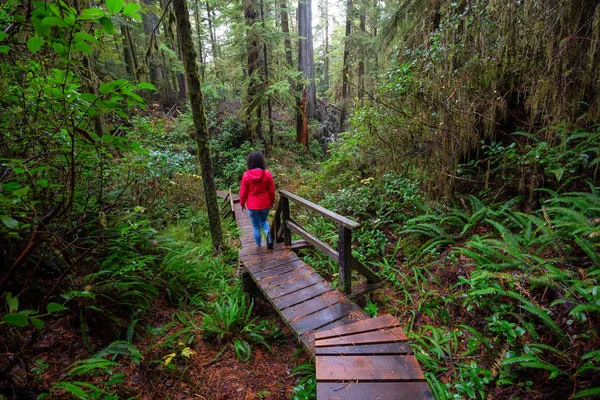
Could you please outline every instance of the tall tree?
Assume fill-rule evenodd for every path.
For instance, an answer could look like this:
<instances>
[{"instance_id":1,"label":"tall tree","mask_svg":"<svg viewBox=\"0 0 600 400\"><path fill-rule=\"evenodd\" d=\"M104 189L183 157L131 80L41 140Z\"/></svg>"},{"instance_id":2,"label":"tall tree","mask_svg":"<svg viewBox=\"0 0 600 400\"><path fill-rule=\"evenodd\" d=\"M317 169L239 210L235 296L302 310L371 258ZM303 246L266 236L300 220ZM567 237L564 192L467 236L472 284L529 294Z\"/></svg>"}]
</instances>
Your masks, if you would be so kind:
<instances>
[{"instance_id":1,"label":"tall tree","mask_svg":"<svg viewBox=\"0 0 600 400\"><path fill-rule=\"evenodd\" d=\"M364 97L365 91L365 65L366 61L367 53L365 49L364 43L366 39L366 4L365 0L362 0L360 6L361 6L359 20L360 39L359 44L360 42L359 50L358 54L359 60L357 71L358 79L358 98L361 103Z\"/></svg>"},{"instance_id":2,"label":"tall tree","mask_svg":"<svg viewBox=\"0 0 600 400\"><path fill-rule=\"evenodd\" d=\"M259 20L257 5L254 0L246 0L244 13L246 26L247 54L247 70L248 84L245 108L246 120L246 137L253 141L257 139L264 141L262 134L262 108L261 99L263 84L260 72L260 68L262 64L260 43L256 29L256 25Z\"/></svg>"},{"instance_id":3,"label":"tall tree","mask_svg":"<svg viewBox=\"0 0 600 400\"><path fill-rule=\"evenodd\" d=\"M312 22L312 0L299 0L297 12L298 28L298 70L302 72L304 79L308 81L306 86L307 108L306 113L309 118L316 116L316 92L314 62Z\"/></svg>"},{"instance_id":4,"label":"tall tree","mask_svg":"<svg viewBox=\"0 0 600 400\"><path fill-rule=\"evenodd\" d=\"M206 0L207 19L209 26L210 37L214 68L215 68L215 75L218 79L219 75L219 69L217 63L220 57L219 52L219 47L217 42L215 22L214 19L214 9L211 7L210 0Z\"/></svg>"},{"instance_id":5,"label":"tall tree","mask_svg":"<svg viewBox=\"0 0 600 400\"><path fill-rule=\"evenodd\" d=\"M150 50L147 54L152 54L152 49L158 49L157 40L155 33L158 28L158 24L159 20L157 15L151 10L147 10L142 16L144 31L148 36L149 41L150 41L148 46ZM163 77L162 70L159 63L155 58L150 56L147 61L149 70L149 75L151 83L157 87L159 87L160 81ZM145 5L149 7L153 5L154 0L142 0Z\"/></svg>"},{"instance_id":6,"label":"tall tree","mask_svg":"<svg viewBox=\"0 0 600 400\"><path fill-rule=\"evenodd\" d=\"M352 23L352 11L353 5L352 0L347 0L346 11L346 24L345 39L343 57L342 86L342 107L340 115L340 122L339 124L340 130L343 130L345 118L346 118L347 109L349 98L349 89L348 87L349 71L350 40Z\"/></svg>"},{"instance_id":7,"label":"tall tree","mask_svg":"<svg viewBox=\"0 0 600 400\"><path fill-rule=\"evenodd\" d=\"M274 139L274 126L272 116L272 101L271 96L269 93L267 100L268 119L269 129L269 146L272 147ZM269 85L269 61L268 54L267 45L266 41L263 41L263 51L264 65L265 85ZM263 0L260 0L260 5L261 21L263 30L266 30Z\"/></svg>"},{"instance_id":8,"label":"tall tree","mask_svg":"<svg viewBox=\"0 0 600 400\"><path fill-rule=\"evenodd\" d=\"M292 50L290 34L289 19L287 9L287 0L282 0L280 4L280 16L282 33L284 34L284 44L285 58L287 63L289 67L293 66Z\"/></svg>"},{"instance_id":9,"label":"tall tree","mask_svg":"<svg viewBox=\"0 0 600 400\"><path fill-rule=\"evenodd\" d=\"M328 12L329 6L329 0L324 0L324 2L320 4L321 15L324 25L324 48L323 71L323 83L324 91L329 90L329 16Z\"/></svg>"},{"instance_id":10,"label":"tall tree","mask_svg":"<svg viewBox=\"0 0 600 400\"><path fill-rule=\"evenodd\" d=\"M173 8L176 18L178 35L181 41L184 65L195 132L194 136L198 147L205 196L209 220L211 236L214 248L219 251L222 247L222 232L219 208L218 204L209 144L209 137L201 87L196 60L197 56L192 38L191 28L186 0L173 0Z\"/></svg>"},{"instance_id":11,"label":"tall tree","mask_svg":"<svg viewBox=\"0 0 600 400\"><path fill-rule=\"evenodd\" d=\"M316 116L316 88L315 84L312 26L312 21L311 0L299 0L297 12L298 36L298 71L302 72L302 78L308 83L300 82L298 85L298 94L296 100L296 141L308 148L308 118Z\"/></svg>"},{"instance_id":12,"label":"tall tree","mask_svg":"<svg viewBox=\"0 0 600 400\"><path fill-rule=\"evenodd\" d=\"M194 13L196 28L196 32L198 39L198 54L200 66L200 74L203 82L205 78L205 67L203 51L202 32L201 15L200 0L194 0Z\"/></svg>"}]
</instances>

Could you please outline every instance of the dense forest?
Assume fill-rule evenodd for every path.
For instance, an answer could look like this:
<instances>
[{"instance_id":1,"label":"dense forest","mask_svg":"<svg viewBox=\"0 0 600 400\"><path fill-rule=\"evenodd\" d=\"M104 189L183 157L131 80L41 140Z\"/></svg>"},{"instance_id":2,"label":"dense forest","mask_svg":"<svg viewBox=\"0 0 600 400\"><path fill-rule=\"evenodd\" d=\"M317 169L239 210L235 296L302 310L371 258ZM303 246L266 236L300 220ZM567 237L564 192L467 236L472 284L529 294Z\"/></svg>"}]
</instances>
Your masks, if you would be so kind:
<instances>
[{"instance_id":1,"label":"dense forest","mask_svg":"<svg viewBox=\"0 0 600 400\"><path fill-rule=\"evenodd\" d=\"M277 188L288 190L362 224L354 234L354 257L378 271L385 285L355 300L372 316L388 312L400 319L435 399L600 399L600 0L344 0L244 0L2 0L0 14L0 399L190 399L313 399L316 395L314 363L268 303L245 290L238 273L239 230L231 218L222 218L217 190L237 191L250 151L263 151ZM295 210L304 227L327 243L337 242L337 227L308 211ZM299 255L334 285L339 285L337 264L310 247Z\"/></svg>"}]
</instances>

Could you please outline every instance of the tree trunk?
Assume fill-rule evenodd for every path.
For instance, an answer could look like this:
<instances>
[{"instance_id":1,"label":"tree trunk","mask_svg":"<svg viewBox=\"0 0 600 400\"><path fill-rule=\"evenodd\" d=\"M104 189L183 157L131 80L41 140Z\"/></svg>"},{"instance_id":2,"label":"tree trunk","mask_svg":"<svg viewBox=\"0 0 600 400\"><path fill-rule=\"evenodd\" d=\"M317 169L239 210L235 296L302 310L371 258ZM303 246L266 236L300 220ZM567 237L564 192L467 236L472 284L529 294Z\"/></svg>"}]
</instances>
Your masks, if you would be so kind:
<instances>
[{"instance_id":1,"label":"tree trunk","mask_svg":"<svg viewBox=\"0 0 600 400\"><path fill-rule=\"evenodd\" d=\"M186 0L173 0L173 7L176 18L178 35L181 40L184 67L189 91L189 95L195 132L195 137L198 148L204 189L212 241L214 247L218 252L222 247L222 232L219 207L217 201L216 189L210 151L206 117L203 102L203 95L198 74L198 67L196 61L197 56L192 38L191 28Z\"/></svg>"},{"instance_id":2,"label":"tree trunk","mask_svg":"<svg viewBox=\"0 0 600 400\"><path fill-rule=\"evenodd\" d=\"M210 0L206 1L207 18L209 26L210 35L213 60L215 71L215 75L218 79L219 74L217 64L219 57L219 51L216 36L216 32L214 26L213 16L213 12L209 3Z\"/></svg>"},{"instance_id":3,"label":"tree trunk","mask_svg":"<svg viewBox=\"0 0 600 400\"><path fill-rule=\"evenodd\" d=\"M149 11L141 15L145 33L147 34L150 41L149 48L154 49L158 47L156 44L156 37L153 37L154 28L158 25L159 18L153 12ZM161 79L163 78L160 62L154 57L150 56L147 60L150 80L152 84L158 87ZM144 4L148 6L152 5L153 0L142 0Z\"/></svg>"},{"instance_id":4,"label":"tree trunk","mask_svg":"<svg viewBox=\"0 0 600 400\"><path fill-rule=\"evenodd\" d=\"M365 89L365 68L366 52L364 46L364 40L366 37L366 6L363 0L363 9L361 10L359 23L360 35L361 40L358 53L359 59L357 75L358 75L358 97L361 104L364 97Z\"/></svg>"},{"instance_id":5,"label":"tree trunk","mask_svg":"<svg viewBox=\"0 0 600 400\"><path fill-rule=\"evenodd\" d=\"M329 34L329 23L328 10L329 4L328 0L324 0L324 6L321 11L322 11L322 17L324 21L325 25L325 36L324 40L325 48L323 71L324 76L323 77L323 81L324 91L327 91L329 88L329 42L328 38Z\"/></svg>"},{"instance_id":6,"label":"tree trunk","mask_svg":"<svg viewBox=\"0 0 600 400\"><path fill-rule=\"evenodd\" d=\"M299 0L297 13L299 41L298 42L298 70L302 72L304 78L309 82L306 86L307 96L306 113L309 118L316 116L316 87L315 82L313 46L312 25L312 19L311 0Z\"/></svg>"},{"instance_id":7,"label":"tree trunk","mask_svg":"<svg viewBox=\"0 0 600 400\"><path fill-rule=\"evenodd\" d=\"M123 51L124 61L126 66L126 70L130 80L134 81L135 79L133 63L132 55L131 50L127 42L126 28L125 25L121 25L121 36Z\"/></svg>"},{"instance_id":8,"label":"tree trunk","mask_svg":"<svg viewBox=\"0 0 600 400\"><path fill-rule=\"evenodd\" d=\"M271 95L269 95L267 101L268 116L269 130L269 144L268 148L273 147L274 137L274 128L272 116L272 110ZM263 44L264 74L265 76L265 89L269 84L269 71L268 54L267 45L265 41ZM265 29L264 8L263 4L263 0L260 0L260 4L261 20L264 30Z\"/></svg>"},{"instance_id":9,"label":"tree trunk","mask_svg":"<svg viewBox=\"0 0 600 400\"><path fill-rule=\"evenodd\" d=\"M254 24L258 22L258 14L254 0L246 0L244 13L247 30L247 52L248 56L247 71L249 80L246 99L246 137L253 141L256 139L263 141L262 132L262 107L260 102L261 90L263 83L260 74L261 59L258 38L254 29ZM253 118L253 112L256 112L256 118Z\"/></svg>"},{"instance_id":10,"label":"tree trunk","mask_svg":"<svg viewBox=\"0 0 600 400\"><path fill-rule=\"evenodd\" d=\"M125 29L126 34L130 49L133 62L133 78L136 82L138 79L139 64L138 61L136 51L131 34L130 28L126 26Z\"/></svg>"},{"instance_id":11,"label":"tree trunk","mask_svg":"<svg viewBox=\"0 0 600 400\"><path fill-rule=\"evenodd\" d=\"M297 105L296 134L296 139L297 143L302 144L308 150L308 121L306 109L307 103L307 91L304 87L300 100Z\"/></svg>"},{"instance_id":12,"label":"tree trunk","mask_svg":"<svg viewBox=\"0 0 600 400\"><path fill-rule=\"evenodd\" d=\"M198 38L198 52L200 67L200 74L203 82L205 78L205 68L203 52L202 34L201 15L201 10L199 0L195 0L194 6L194 12L196 27L196 31Z\"/></svg>"},{"instance_id":13,"label":"tree trunk","mask_svg":"<svg viewBox=\"0 0 600 400\"><path fill-rule=\"evenodd\" d=\"M350 40L351 33L352 15L352 0L347 0L346 19L346 31L344 48L343 59L342 86L342 107L340 115L340 121L339 125L341 132L343 129L347 111L347 105L349 94L348 86L349 62Z\"/></svg>"},{"instance_id":14,"label":"tree trunk","mask_svg":"<svg viewBox=\"0 0 600 400\"><path fill-rule=\"evenodd\" d=\"M285 58L287 63L289 67L293 67L293 62L289 23L287 8L287 1L283 0L280 4L281 11L280 12L281 26L282 32L284 35L284 40Z\"/></svg>"}]
</instances>

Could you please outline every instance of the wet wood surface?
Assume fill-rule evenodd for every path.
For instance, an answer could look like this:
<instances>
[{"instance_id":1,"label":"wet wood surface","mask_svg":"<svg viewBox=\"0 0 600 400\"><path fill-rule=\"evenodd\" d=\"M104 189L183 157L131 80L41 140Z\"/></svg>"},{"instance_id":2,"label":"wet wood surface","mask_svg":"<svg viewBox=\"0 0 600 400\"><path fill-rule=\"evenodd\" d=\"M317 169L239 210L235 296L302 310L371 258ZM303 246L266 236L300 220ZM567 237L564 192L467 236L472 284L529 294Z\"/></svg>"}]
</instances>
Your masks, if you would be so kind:
<instances>
[{"instance_id":1,"label":"wet wood surface","mask_svg":"<svg viewBox=\"0 0 600 400\"><path fill-rule=\"evenodd\" d=\"M273 250L266 249L266 239L262 238L262 247L256 247L251 222L246 211L242 211L237 196L229 196L240 232L240 241L242 248L239 252L241 264L288 325L293 329L302 345L316 358L317 399L418 399L429 400L434 398L397 319L389 315L371 318L345 295L317 274L315 270L299 259L290 246L276 243Z\"/></svg>"}]
</instances>

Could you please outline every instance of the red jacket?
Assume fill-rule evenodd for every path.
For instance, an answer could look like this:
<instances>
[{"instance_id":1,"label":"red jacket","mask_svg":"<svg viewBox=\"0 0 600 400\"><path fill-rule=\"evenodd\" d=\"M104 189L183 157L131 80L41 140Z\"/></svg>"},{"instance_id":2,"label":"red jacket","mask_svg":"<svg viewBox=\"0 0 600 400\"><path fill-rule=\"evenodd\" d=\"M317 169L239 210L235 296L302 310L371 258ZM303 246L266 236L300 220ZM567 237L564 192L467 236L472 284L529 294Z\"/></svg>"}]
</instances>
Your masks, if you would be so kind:
<instances>
[{"instance_id":1,"label":"red jacket","mask_svg":"<svg viewBox=\"0 0 600 400\"><path fill-rule=\"evenodd\" d=\"M275 190L273 176L269 171L256 168L257 169L248 170L243 174L240 186L240 202L241 206L253 210L260 210L272 207L275 201Z\"/></svg>"}]
</instances>

